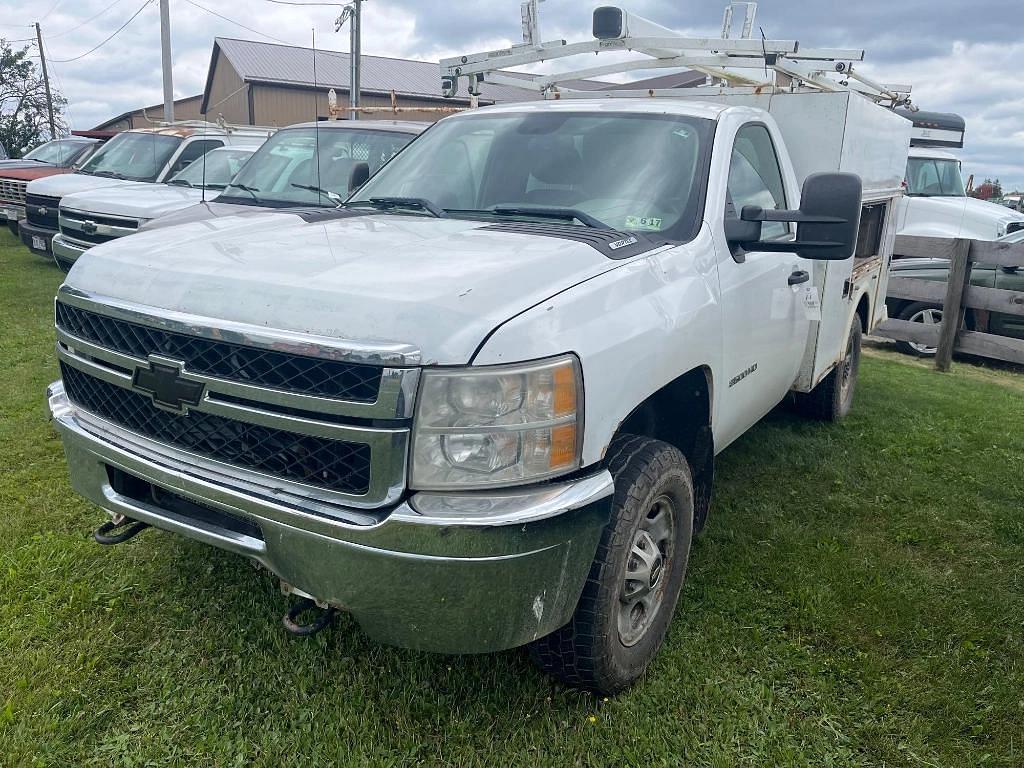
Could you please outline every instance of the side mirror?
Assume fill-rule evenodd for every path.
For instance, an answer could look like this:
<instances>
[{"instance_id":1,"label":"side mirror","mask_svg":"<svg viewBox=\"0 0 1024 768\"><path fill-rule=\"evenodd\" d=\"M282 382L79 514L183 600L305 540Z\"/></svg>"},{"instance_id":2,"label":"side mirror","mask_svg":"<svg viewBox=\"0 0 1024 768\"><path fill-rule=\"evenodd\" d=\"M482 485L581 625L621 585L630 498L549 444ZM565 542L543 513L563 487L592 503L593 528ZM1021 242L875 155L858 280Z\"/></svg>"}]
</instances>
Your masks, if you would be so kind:
<instances>
[{"instance_id":1,"label":"side mirror","mask_svg":"<svg viewBox=\"0 0 1024 768\"><path fill-rule=\"evenodd\" d=\"M361 162L354 165L350 173L348 184L348 190L351 194L367 182L370 176L368 163Z\"/></svg>"},{"instance_id":2,"label":"side mirror","mask_svg":"<svg viewBox=\"0 0 1024 768\"><path fill-rule=\"evenodd\" d=\"M769 210L756 206L744 206L739 221L757 223L759 236L761 222L770 221L793 222L798 224L796 242L781 241L763 242L729 239L747 250L785 252L795 251L803 258L815 260L845 260L853 255L857 240L862 204L862 184L858 175L846 173L818 173L806 177L802 189L800 210ZM727 218L726 229L728 239L731 221Z\"/></svg>"}]
</instances>

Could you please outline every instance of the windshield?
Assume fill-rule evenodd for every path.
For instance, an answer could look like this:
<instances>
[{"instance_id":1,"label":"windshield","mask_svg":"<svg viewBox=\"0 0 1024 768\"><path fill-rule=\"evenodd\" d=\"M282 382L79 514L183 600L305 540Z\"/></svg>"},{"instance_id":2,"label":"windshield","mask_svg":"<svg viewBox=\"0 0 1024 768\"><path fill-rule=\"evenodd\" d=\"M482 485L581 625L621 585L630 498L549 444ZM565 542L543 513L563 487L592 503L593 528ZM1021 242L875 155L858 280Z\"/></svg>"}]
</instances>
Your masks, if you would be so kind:
<instances>
[{"instance_id":1,"label":"windshield","mask_svg":"<svg viewBox=\"0 0 1024 768\"><path fill-rule=\"evenodd\" d=\"M142 181L154 181L182 141L181 137L148 133L124 132L112 138L91 157L79 170L83 173Z\"/></svg>"},{"instance_id":2,"label":"windshield","mask_svg":"<svg viewBox=\"0 0 1024 768\"><path fill-rule=\"evenodd\" d=\"M959 161L952 159L920 158L909 158L907 169L907 194L921 196L941 196L962 197L967 196L961 175Z\"/></svg>"},{"instance_id":3,"label":"windshield","mask_svg":"<svg viewBox=\"0 0 1024 768\"><path fill-rule=\"evenodd\" d=\"M34 149L25 155L23 158L58 165L68 165L85 149L90 146L89 142L70 140L54 140L46 143Z\"/></svg>"},{"instance_id":4,"label":"windshield","mask_svg":"<svg viewBox=\"0 0 1024 768\"><path fill-rule=\"evenodd\" d=\"M253 153L244 149L215 149L201 156L171 178L168 183L199 187L204 186L208 188L223 188L228 184L245 164Z\"/></svg>"},{"instance_id":5,"label":"windshield","mask_svg":"<svg viewBox=\"0 0 1024 768\"><path fill-rule=\"evenodd\" d=\"M527 209L547 209L545 218L632 231L660 232L675 239L690 240L697 231L713 127L712 121L677 115L567 113L546 111L512 114L479 114L446 120L430 130L355 194L350 203L368 202L382 198L421 199L455 217L535 218Z\"/></svg>"},{"instance_id":6,"label":"windshield","mask_svg":"<svg viewBox=\"0 0 1024 768\"><path fill-rule=\"evenodd\" d=\"M371 175L414 138L414 134L369 130L304 127L279 131L260 147L220 198L228 197L234 202L287 206L324 205L334 207L350 194L349 184L358 165L366 164ZM319 170L313 160L319 143Z\"/></svg>"}]
</instances>

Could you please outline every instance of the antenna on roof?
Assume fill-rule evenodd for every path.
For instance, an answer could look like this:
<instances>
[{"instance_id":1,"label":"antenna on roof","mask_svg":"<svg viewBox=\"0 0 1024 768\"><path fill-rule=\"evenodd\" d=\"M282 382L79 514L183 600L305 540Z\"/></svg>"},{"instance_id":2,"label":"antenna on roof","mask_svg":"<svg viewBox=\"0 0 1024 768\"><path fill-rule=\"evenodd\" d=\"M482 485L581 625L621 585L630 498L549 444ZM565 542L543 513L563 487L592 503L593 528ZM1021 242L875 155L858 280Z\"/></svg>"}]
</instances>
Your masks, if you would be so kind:
<instances>
[{"instance_id":1,"label":"antenna on roof","mask_svg":"<svg viewBox=\"0 0 1024 768\"><path fill-rule=\"evenodd\" d=\"M314 121L315 143L314 160L316 171L316 186L318 190L322 190L320 167L319 126L318 105L318 96L319 94L317 81L316 56L315 29L312 29L312 62L313 74L314 96L313 102L314 108ZM318 193L318 203L320 202Z\"/></svg>"}]
</instances>

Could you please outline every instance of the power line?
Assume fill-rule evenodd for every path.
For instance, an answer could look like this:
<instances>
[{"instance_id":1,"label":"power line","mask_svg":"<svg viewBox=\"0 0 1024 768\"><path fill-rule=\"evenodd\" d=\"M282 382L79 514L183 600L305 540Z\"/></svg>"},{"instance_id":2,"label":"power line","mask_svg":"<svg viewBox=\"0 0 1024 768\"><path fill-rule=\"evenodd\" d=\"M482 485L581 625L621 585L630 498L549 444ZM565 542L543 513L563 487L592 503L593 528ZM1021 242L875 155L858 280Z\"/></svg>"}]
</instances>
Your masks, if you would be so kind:
<instances>
[{"instance_id":1,"label":"power line","mask_svg":"<svg viewBox=\"0 0 1024 768\"><path fill-rule=\"evenodd\" d=\"M53 6L40 18L39 18L37 23L42 22L60 6L63 0L56 0Z\"/></svg>"},{"instance_id":2,"label":"power line","mask_svg":"<svg viewBox=\"0 0 1024 768\"><path fill-rule=\"evenodd\" d=\"M230 23L255 34L260 35L276 42L288 45L287 41L282 40L247 26L201 5L191 0L185 0L191 5L199 9Z\"/></svg>"},{"instance_id":3,"label":"power line","mask_svg":"<svg viewBox=\"0 0 1024 768\"><path fill-rule=\"evenodd\" d=\"M113 1L97 13L86 20L69 29L60 32L47 35L48 39L51 39L69 34L74 32L93 21L121 2L123 0L113 0Z\"/></svg>"},{"instance_id":4,"label":"power line","mask_svg":"<svg viewBox=\"0 0 1024 768\"><path fill-rule=\"evenodd\" d=\"M87 56L99 49L116 36L132 22L153 0L145 0L142 5L138 8L132 16L119 27L109 36L96 46L88 51L75 57L64 60L51 60L55 63L69 63L78 60Z\"/></svg>"}]
</instances>

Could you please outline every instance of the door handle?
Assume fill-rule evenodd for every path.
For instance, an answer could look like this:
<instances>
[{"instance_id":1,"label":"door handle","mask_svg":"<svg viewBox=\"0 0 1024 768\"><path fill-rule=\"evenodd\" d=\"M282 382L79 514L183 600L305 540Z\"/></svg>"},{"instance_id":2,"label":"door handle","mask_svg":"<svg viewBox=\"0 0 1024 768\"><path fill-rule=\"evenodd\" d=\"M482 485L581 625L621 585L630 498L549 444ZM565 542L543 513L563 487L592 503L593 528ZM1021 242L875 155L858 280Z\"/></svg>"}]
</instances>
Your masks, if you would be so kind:
<instances>
[{"instance_id":1,"label":"door handle","mask_svg":"<svg viewBox=\"0 0 1024 768\"><path fill-rule=\"evenodd\" d=\"M804 270L796 270L790 273L788 280L788 285L792 286L807 282L810 280L810 275L808 271Z\"/></svg>"}]
</instances>

